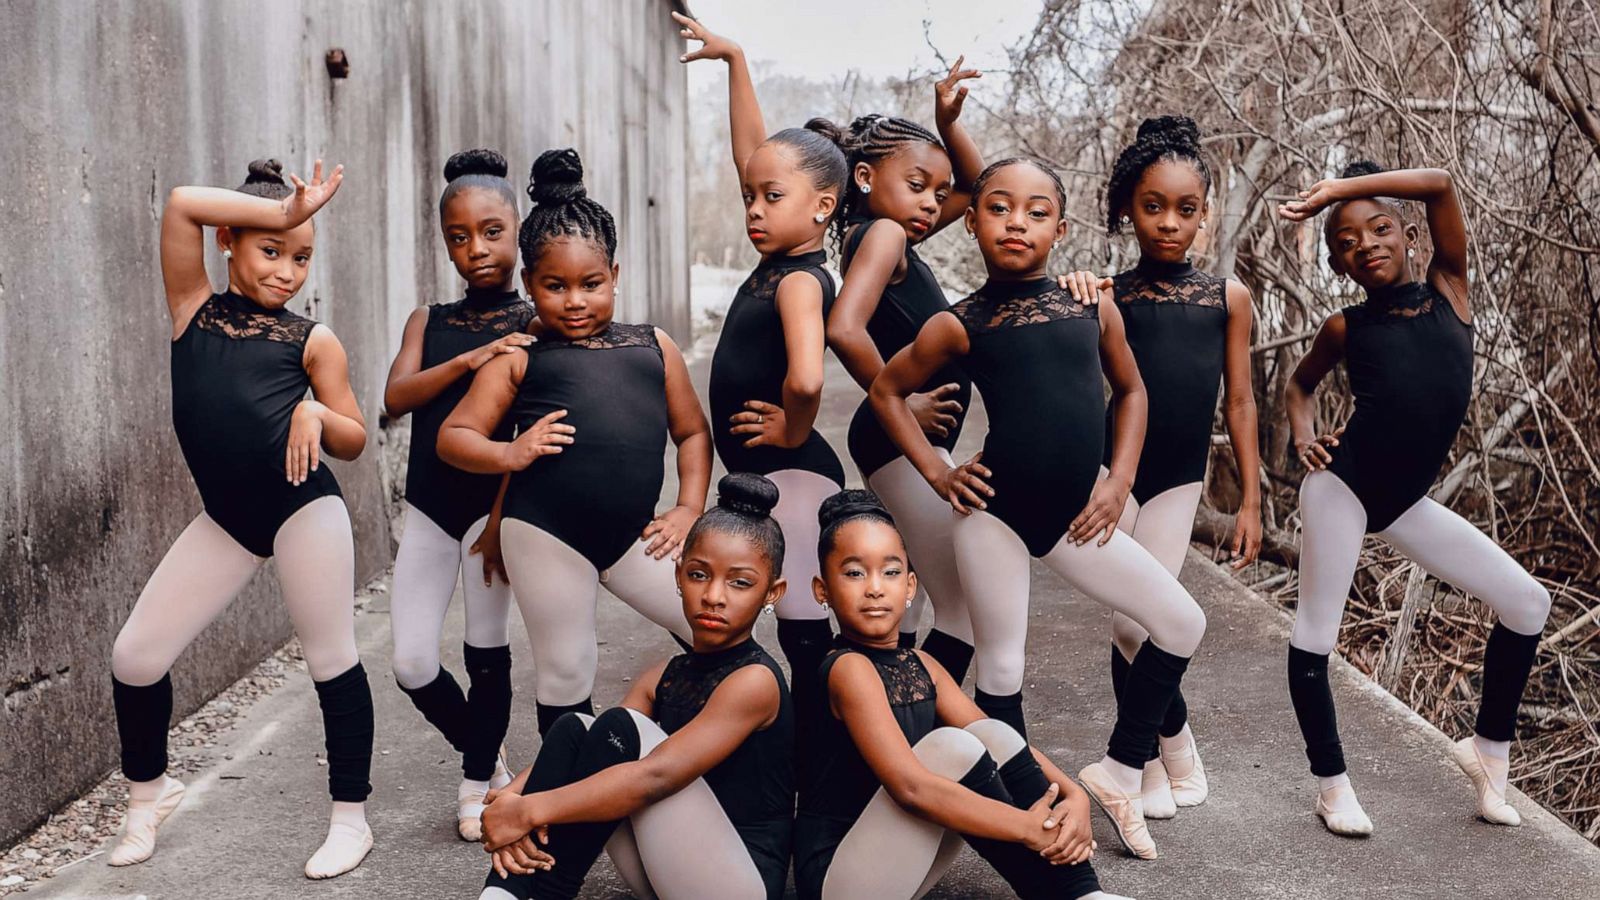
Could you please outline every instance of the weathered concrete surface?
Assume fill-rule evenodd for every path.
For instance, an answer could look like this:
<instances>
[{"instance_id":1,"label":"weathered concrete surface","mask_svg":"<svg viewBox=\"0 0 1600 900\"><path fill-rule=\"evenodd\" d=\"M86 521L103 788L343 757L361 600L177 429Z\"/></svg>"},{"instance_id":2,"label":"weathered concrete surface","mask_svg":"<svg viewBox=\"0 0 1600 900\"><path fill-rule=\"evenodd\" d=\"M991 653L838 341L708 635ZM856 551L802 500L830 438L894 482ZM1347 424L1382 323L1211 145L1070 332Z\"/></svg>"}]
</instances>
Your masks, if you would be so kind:
<instances>
[{"instance_id":1,"label":"weathered concrete surface","mask_svg":"<svg viewBox=\"0 0 1600 900\"><path fill-rule=\"evenodd\" d=\"M1512 898L1582 895L1600 880L1600 851L1519 793L1512 799L1526 818L1519 830L1475 822L1469 786L1448 758L1446 738L1341 662L1333 679L1354 779L1378 828L1372 839L1354 841L1330 836L1311 812L1314 794L1285 690L1286 619L1199 555L1193 553L1183 577L1209 614L1210 629L1186 688L1214 792L1209 803L1152 828L1163 858L1148 863L1121 856L1108 825L1097 817L1098 865L1106 890L1141 898ZM311 683L303 674L251 711L231 739L233 760L198 782L202 790L167 823L156 858L134 869L110 869L99 857L75 867L30 896L73 898L146 896L152 900L209 900L223 886L230 897L316 898L381 896L403 900L475 896L487 867L481 849L454 838L453 802L459 770L446 743L422 723L386 672L387 617L380 603L359 620L363 653L374 676L379 728L371 815L378 846L360 870L330 883L307 883L298 869L320 839L325 812L324 771L314 765L320 729ZM1033 740L1071 771L1101 757L1114 709L1107 673L1109 615L1036 567L1028 685ZM617 701L645 663L675 651L670 641L609 597L602 605L598 705ZM524 636L515 636L517 713L508 743L518 766L532 759L531 667ZM930 898L1009 897L1003 883L969 850ZM843 370L831 365L822 428L840 447L854 402ZM609 864L601 862L583 897L625 897ZM446 657L457 667L462 624L459 602L447 622ZM975 446L984 428L979 414L962 445ZM758 637L775 648L771 624L763 622Z\"/></svg>"},{"instance_id":2,"label":"weathered concrete surface","mask_svg":"<svg viewBox=\"0 0 1600 900\"><path fill-rule=\"evenodd\" d=\"M436 206L444 158L457 149L487 145L505 151L520 184L535 153L552 146L576 146L584 155L591 194L616 212L621 226L622 314L687 334L686 141L681 43L664 0L426 2L422 0L173 0L169 2L10 0L0 5L0 170L8 174L0 202L0 714L0 839L4 841L101 776L115 761L107 663L113 636L163 552L200 507L170 428L167 324L157 269L157 222L167 190L184 182L236 186L252 157L275 156L302 173L315 155L347 165L348 181L319 222L317 261L295 306L329 324L348 348L360 407L379 438L381 389L406 316L418 303L451 298L459 289L437 233ZM174 671L180 715L231 682L289 634L271 577L262 576L190 651ZM356 464L334 463L356 526L358 581L381 570L393 556L376 440ZM353 67L347 80L330 80L322 59L332 47L344 48Z\"/></svg>"}]
</instances>

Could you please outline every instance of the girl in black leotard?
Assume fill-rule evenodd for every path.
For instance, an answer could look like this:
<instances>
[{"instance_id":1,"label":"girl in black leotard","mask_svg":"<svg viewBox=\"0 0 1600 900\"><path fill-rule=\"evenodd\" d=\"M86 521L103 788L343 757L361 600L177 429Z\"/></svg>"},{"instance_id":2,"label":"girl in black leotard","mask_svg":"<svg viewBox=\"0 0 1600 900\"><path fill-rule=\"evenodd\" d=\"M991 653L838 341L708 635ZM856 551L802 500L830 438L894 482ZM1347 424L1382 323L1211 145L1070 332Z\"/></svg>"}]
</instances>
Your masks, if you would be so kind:
<instances>
[{"instance_id":1,"label":"girl in black leotard","mask_svg":"<svg viewBox=\"0 0 1600 900\"><path fill-rule=\"evenodd\" d=\"M961 82L979 75L958 61L935 87L938 136L908 119L873 115L857 119L840 142L852 169L837 224L843 285L828 319L828 342L846 368L865 390L888 358L912 342L925 320L950 307L944 292L913 246L960 218L969 204L971 184L983 167L980 152L957 120L968 89ZM951 548L951 514L947 504L931 490L883 430L864 398L850 424L849 451L862 477L893 513L913 552L921 590L918 604L902 621L902 642L914 642L924 596L932 599L936 624L923 645L960 683L971 659L971 627ZM946 459L958 440L971 390L970 380L955 366L937 372L909 401L919 425Z\"/></svg>"},{"instance_id":2,"label":"girl in black leotard","mask_svg":"<svg viewBox=\"0 0 1600 900\"><path fill-rule=\"evenodd\" d=\"M524 284L536 307L542 337L537 342L498 356L480 368L467 394L439 430L438 448L441 459L468 472L511 474L505 494L500 538L507 571L535 654L538 720L541 734L565 711L589 712L596 663L595 602L600 585L660 625L687 640L690 632L672 599L672 556L703 506L711 469L711 439L681 354L669 337L651 325L614 323L616 230L610 213L585 195L580 158L573 150L551 150L534 162L529 193L535 204L520 228ZM677 445L678 504L658 516L654 511L664 481L663 458L668 437ZM507 423L517 429L515 440L498 439Z\"/></svg>"},{"instance_id":3,"label":"girl in black leotard","mask_svg":"<svg viewBox=\"0 0 1600 900\"><path fill-rule=\"evenodd\" d=\"M1121 152L1107 186L1107 228L1113 238L1130 224L1141 251L1137 267L1115 276L1113 292L1149 401L1148 427L1130 495L1118 525L1176 576L1186 557L1209 454L1219 381L1226 379L1226 416L1243 493L1231 546L1236 570L1254 560L1260 545L1259 453L1250 361L1251 300L1242 283L1202 272L1189 262L1190 247L1204 226L1212 175L1200 152L1198 127L1186 116L1164 116L1143 121L1136 140ZM1171 818L1179 807L1200 805L1208 796L1208 784L1188 721L1186 704L1180 691L1169 706L1143 777L1143 805L1146 818ZM1148 633L1127 615L1113 614L1111 668L1114 690L1120 695L1130 662ZM1108 413L1106 465L1116 422Z\"/></svg>"},{"instance_id":4,"label":"girl in black leotard","mask_svg":"<svg viewBox=\"0 0 1600 900\"><path fill-rule=\"evenodd\" d=\"M695 523L685 541L677 575L682 612L693 634L693 650L653 666L634 682L622 704L597 717L564 714L545 736L536 762L491 802L484 815L484 846L495 854L482 899L576 897L603 846L635 896L680 900L777 900L782 897L788 870L794 798L793 761L794 723L788 691L780 667L750 635L760 612L770 612L787 587L780 574L785 548L782 532L769 514L778 497L775 486L760 476L739 473L721 479L718 504Z\"/></svg>"},{"instance_id":5,"label":"girl in black leotard","mask_svg":"<svg viewBox=\"0 0 1600 900\"><path fill-rule=\"evenodd\" d=\"M978 707L1026 733L1021 707L1029 594L1029 555L1039 559L1087 596L1133 618L1151 633L1133 661L1105 759L1083 770L1084 785L1111 815L1127 847L1144 859L1156 856L1140 809L1141 774L1161 720L1204 631L1204 614L1173 576L1131 538L1116 529L1139 456L1145 417L1144 394L1115 304L1081 305L1045 274L1050 248L1064 233L1064 191L1052 171L1029 159L1009 159L991 165L978 180L966 222L983 255L990 279L978 292L927 321L913 344L895 355L873 383L869 396L886 430L927 481L957 509L954 552L975 627ZM934 451L906 403L935 370L959 360L982 394L991 425L979 457L955 467ZM1102 453L1104 379L1109 377L1117 420L1109 477L1097 480Z\"/></svg>"},{"instance_id":6,"label":"girl in black leotard","mask_svg":"<svg viewBox=\"0 0 1600 900\"><path fill-rule=\"evenodd\" d=\"M481 559L482 577L467 563L479 548L501 480L493 475L467 473L440 460L436 450L438 428L468 390L474 372L491 359L533 342L525 330L535 311L516 289L518 208L503 156L492 150L469 150L453 155L443 168L447 184L438 208L446 252L467 286L463 299L419 308L408 319L399 353L391 366L384 405L391 418L414 413L406 479L407 521L395 558L391 615L396 684L462 756L463 779L457 795L457 830L464 840L478 840L484 793L510 781L498 751L508 725L512 699L507 624L511 592L503 571L495 572L499 538L492 533L482 543L496 552ZM439 643L443 621L459 577L465 606L464 665L471 679L467 695L440 662Z\"/></svg>"},{"instance_id":7,"label":"girl in black leotard","mask_svg":"<svg viewBox=\"0 0 1600 900\"><path fill-rule=\"evenodd\" d=\"M1473 735L1455 744L1453 757L1473 782L1480 816L1493 824L1518 825L1521 817L1504 799L1517 711L1550 606L1549 593L1500 547L1465 519L1425 496L1451 447L1469 404L1473 359L1466 228L1449 173L1438 169L1384 172L1369 163L1357 163L1337 179L1319 182L1279 209L1283 218L1300 222L1331 206L1325 230L1332 270L1362 287L1366 300L1328 318L1293 374L1285 395L1298 456L1311 472L1302 483L1300 591L1288 663L1290 691L1313 772L1320 781L1317 811L1331 832L1346 835L1369 835L1373 825L1358 803L1346 772L1326 668L1365 534L1376 534L1438 579L1485 600L1498 615L1483 660L1483 697ZM1345 428L1317 436L1313 395L1318 383L1343 360L1356 407ZM1424 202L1434 251L1421 282L1413 276L1419 230L1388 197Z\"/></svg>"},{"instance_id":8,"label":"girl in black leotard","mask_svg":"<svg viewBox=\"0 0 1600 900\"><path fill-rule=\"evenodd\" d=\"M172 712L171 665L200 632L223 611L268 557L276 556L279 584L322 707L333 810L326 840L305 865L307 877L330 878L357 867L373 844L364 815L373 735L372 701L354 637L354 550L349 516L332 473L321 464L320 454L354 460L366 445L365 425L350 386L345 350L330 330L285 308L305 280L314 246L313 216L339 188L342 166L324 181L319 160L310 183L285 184L277 161L252 162L246 183L236 191L203 187L177 187L170 195L161 224L161 264L172 327L173 418L178 440L205 508L179 536L147 583L112 648L113 696L131 800L124 833L108 859L113 866L143 862L154 851L157 827L181 803L185 785L166 775L166 738ZM214 293L205 268L203 228L214 227L227 264L227 290Z\"/></svg>"},{"instance_id":9,"label":"girl in black leotard","mask_svg":"<svg viewBox=\"0 0 1600 900\"><path fill-rule=\"evenodd\" d=\"M908 566L907 550L887 510L867 491L844 491L825 502L820 512L819 558L822 575L813 585L815 601L835 614L842 634L816 674L826 704L813 741L814 764L802 778L795 832L795 881L801 898L909 900L933 888L965 839L1024 898L1104 898L1089 860L1095 848L1088 819L1089 801L1084 791L1005 723L986 717L930 654L897 645L898 623L913 601L917 578Z\"/></svg>"},{"instance_id":10,"label":"girl in black leotard","mask_svg":"<svg viewBox=\"0 0 1600 900\"><path fill-rule=\"evenodd\" d=\"M844 485L844 470L835 452L812 426L821 401L825 346L825 321L834 298L834 281L824 268L826 230L845 188L847 169L842 152L821 131L833 132L830 124L814 119L803 129L789 128L768 136L741 48L685 16L673 12L684 37L704 43L682 60L719 59L728 63L732 149L744 199L747 234L762 260L739 290L726 315L709 374L709 401L717 452L727 470L764 473L780 487L780 502L774 513L791 545L807 545L815 538L817 505ZM778 641L793 671L811 670L826 651L832 633L826 619L808 601L791 597L778 605ZM793 554L783 575L792 584L808 584L816 572L807 554ZM802 687L796 703L808 706Z\"/></svg>"}]
</instances>

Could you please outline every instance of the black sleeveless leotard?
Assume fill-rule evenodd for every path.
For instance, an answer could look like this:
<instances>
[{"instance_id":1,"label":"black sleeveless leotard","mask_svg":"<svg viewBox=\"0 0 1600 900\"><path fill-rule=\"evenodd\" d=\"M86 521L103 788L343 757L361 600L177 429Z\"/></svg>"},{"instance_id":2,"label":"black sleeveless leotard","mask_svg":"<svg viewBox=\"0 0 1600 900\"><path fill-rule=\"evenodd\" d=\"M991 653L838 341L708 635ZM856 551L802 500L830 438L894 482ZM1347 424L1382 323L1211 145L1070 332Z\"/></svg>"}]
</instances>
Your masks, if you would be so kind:
<instances>
[{"instance_id":1,"label":"black sleeveless leotard","mask_svg":"<svg viewBox=\"0 0 1600 900\"><path fill-rule=\"evenodd\" d=\"M866 331L885 362L914 341L923 324L936 313L950 309L950 305L931 270L908 242L905 255L907 273L900 282L887 284L876 308L866 324ZM848 450L863 479L903 454L884 431L868 401L863 400L851 421L848 434ZM960 386L953 398L961 403L963 410L955 415L956 424L945 437L928 437L934 446L952 450L957 442L971 398L971 381L959 367L953 364L941 369L917 391L922 393L951 382ZM846 272L872 221L866 220L852 226L843 248L841 270Z\"/></svg>"},{"instance_id":2,"label":"black sleeveless leotard","mask_svg":"<svg viewBox=\"0 0 1600 900\"><path fill-rule=\"evenodd\" d=\"M835 852L882 784L854 743L845 723L830 713L817 716L816 732L809 745L813 757L800 788L795 831L795 876L797 891L802 898L818 898ZM840 637L817 673L819 692L825 697L832 667L845 653L861 653L872 662L884 684L892 714L909 744L914 745L937 727L935 685L916 651L910 648L885 649L862 646Z\"/></svg>"},{"instance_id":3,"label":"black sleeveless leotard","mask_svg":"<svg viewBox=\"0 0 1600 900\"><path fill-rule=\"evenodd\" d=\"M286 481L285 456L292 415L311 387L304 365L305 344L316 322L283 309L268 310L231 291L207 298L170 349L174 429L207 514L232 538L257 557L272 557L274 536L285 521L303 506L324 496L342 496L336 479L325 461L298 487Z\"/></svg>"},{"instance_id":4,"label":"black sleeveless leotard","mask_svg":"<svg viewBox=\"0 0 1600 900\"><path fill-rule=\"evenodd\" d=\"M1345 308L1345 362L1355 407L1329 467L1352 490L1367 512L1369 534L1384 530L1428 492L1448 454L1466 414L1471 392L1473 356L1471 326L1461 321L1449 300L1427 283L1413 282L1369 294L1366 303Z\"/></svg>"},{"instance_id":5,"label":"black sleeveless leotard","mask_svg":"<svg viewBox=\"0 0 1600 900\"><path fill-rule=\"evenodd\" d=\"M655 719L669 736L685 726L702 711L717 686L728 676L747 666L765 666L776 679L781 693L778 717L765 729L751 734L733 753L703 776L745 844L766 886L768 900L782 898L789 867L795 794L794 767L794 715L785 678L778 665L753 638L735 646L715 653L683 653L669 661L657 686L654 707Z\"/></svg>"},{"instance_id":6,"label":"black sleeveless leotard","mask_svg":"<svg viewBox=\"0 0 1600 900\"><path fill-rule=\"evenodd\" d=\"M519 390L507 417L520 433L551 412L565 408L569 414L561 421L574 427L573 441L562 453L538 458L528 468L512 474L502 513L544 530L580 552L601 572L615 564L651 521L663 484L668 425L664 359L653 325L612 323L602 332L580 340L543 339L525 349L529 358Z\"/></svg>"},{"instance_id":7,"label":"black sleeveless leotard","mask_svg":"<svg viewBox=\"0 0 1600 900\"><path fill-rule=\"evenodd\" d=\"M489 513L500 482L500 476L464 472L442 461L437 454L437 435L441 425L466 394L474 375L467 373L413 413L406 482L406 501L458 541L462 540L473 523ZM515 292L468 290L463 300L429 306L422 346L421 370L430 369L512 333L523 331L534 316L534 307ZM511 424L508 420L493 439L510 440Z\"/></svg>"},{"instance_id":8,"label":"black sleeveless leotard","mask_svg":"<svg viewBox=\"0 0 1600 900\"><path fill-rule=\"evenodd\" d=\"M954 305L951 311L967 330L971 350L961 363L982 395L989 421L981 463L993 472L988 481L996 495L987 500L987 509L1020 536L1032 556L1043 557L1056 545L1085 505L1098 477L1104 437L1104 384L1099 352L1100 331L1097 307L1079 304L1050 277L1024 282L988 282L976 293Z\"/></svg>"},{"instance_id":9,"label":"black sleeveless leotard","mask_svg":"<svg viewBox=\"0 0 1600 900\"><path fill-rule=\"evenodd\" d=\"M710 424L717 453L727 471L766 474L786 469L801 469L825 476L843 487L845 478L841 462L827 442L814 429L801 447L790 449L773 446L743 447L749 435L730 434L730 417L745 410L745 402L756 399L781 406L788 362L781 317L775 301L779 284L791 272L805 272L818 279L823 295L822 320L826 320L835 296L834 282L823 266L826 252L821 250L810 253L764 259L740 287L727 312L720 337L713 356L709 380Z\"/></svg>"},{"instance_id":10,"label":"black sleeveless leotard","mask_svg":"<svg viewBox=\"0 0 1600 900\"><path fill-rule=\"evenodd\" d=\"M1136 268L1115 276L1114 292L1129 344L1143 380L1148 398L1148 426L1131 494L1141 504L1171 488L1203 480L1209 455L1211 431L1225 358L1228 315L1226 300L1227 280L1197 270L1186 262L1174 264L1142 259ZM1113 414L1108 408L1103 463L1109 467L1114 429Z\"/></svg>"}]
</instances>

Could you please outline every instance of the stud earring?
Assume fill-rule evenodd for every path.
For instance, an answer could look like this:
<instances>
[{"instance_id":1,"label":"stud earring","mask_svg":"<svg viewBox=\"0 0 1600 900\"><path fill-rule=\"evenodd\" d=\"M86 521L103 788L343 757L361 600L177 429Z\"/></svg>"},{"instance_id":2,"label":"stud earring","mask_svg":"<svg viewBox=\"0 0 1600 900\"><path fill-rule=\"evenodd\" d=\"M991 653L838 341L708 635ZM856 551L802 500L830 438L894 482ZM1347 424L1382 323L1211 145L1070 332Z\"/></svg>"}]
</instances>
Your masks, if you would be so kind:
<instances>
[{"instance_id":1,"label":"stud earring","mask_svg":"<svg viewBox=\"0 0 1600 900\"><path fill-rule=\"evenodd\" d=\"M829 611L829 603L825 601L821 603L822 609L825 613Z\"/></svg>"},{"instance_id":2,"label":"stud earring","mask_svg":"<svg viewBox=\"0 0 1600 900\"><path fill-rule=\"evenodd\" d=\"M1415 256L1415 248L1408 248L1407 253L1408 258Z\"/></svg>"},{"instance_id":3,"label":"stud earring","mask_svg":"<svg viewBox=\"0 0 1600 900\"><path fill-rule=\"evenodd\" d=\"M775 608L773 604L768 604L763 607L763 615L770 615L774 614Z\"/></svg>"},{"instance_id":4,"label":"stud earring","mask_svg":"<svg viewBox=\"0 0 1600 900\"><path fill-rule=\"evenodd\" d=\"M870 184L866 183L860 183L858 186L859 192L863 194L870 194L871 190Z\"/></svg>"},{"instance_id":5,"label":"stud earring","mask_svg":"<svg viewBox=\"0 0 1600 900\"><path fill-rule=\"evenodd\" d=\"M1060 243L1059 241L1053 241L1051 247L1052 245L1052 249L1058 248Z\"/></svg>"},{"instance_id":6,"label":"stud earring","mask_svg":"<svg viewBox=\"0 0 1600 900\"><path fill-rule=\"evenodd\" d=\"M814 221L819 224L820 224L826 221L826 215L822 213L819 213L814 216Z\"/></svg>"},{"instance_id":7,"label":"stud earring","mask_svg":"<svg viewBox=\"0 0 1600 900\"><path fill-rule=\"evenodd\" d=\"M224 249L222 252L223 257L226 259L231 259L233 255L231 249Z\"/></svg>"},{"instance_id":8,"label":"stud earring","mask_svg":"<svg viewBox=\"0 0 1600 900\"><path fill-rule=\"evenodd\" d=\"M1127 225L1131 223L1131 218L1127 215L1123 215L1120 220L1122 225Z\"/></svg>"},{"instance_id":9,"label":"stud earring","mask_svg":"<svg viewBox=\"0 0 1600 900\"><path fill-rule=\"evenodd\" d=\"M967 232L969 239L974 240L977 238L975 232L969 231Z\"/></svg>"},{"instance_id":10,"label":"stud earring","mask_svg":"<svg viewBox=\"0 0 1600 900\"><path fill-rule=\"evenodd\" d=\"M910 598L906 602L906 607L907 609L911 608L913 602Z\"/></svg>"},{"instance_id":11,"label":"stud earring","mask_svg":"<svg viewBox=\"0 0 1600 900\"><path fill-rule=\"evenodd\" d=\"M1199 225L1199 230L1204 230L1208 227L1206 221L1202 220L1202 221Z\"/></svg>"}]
</instances>

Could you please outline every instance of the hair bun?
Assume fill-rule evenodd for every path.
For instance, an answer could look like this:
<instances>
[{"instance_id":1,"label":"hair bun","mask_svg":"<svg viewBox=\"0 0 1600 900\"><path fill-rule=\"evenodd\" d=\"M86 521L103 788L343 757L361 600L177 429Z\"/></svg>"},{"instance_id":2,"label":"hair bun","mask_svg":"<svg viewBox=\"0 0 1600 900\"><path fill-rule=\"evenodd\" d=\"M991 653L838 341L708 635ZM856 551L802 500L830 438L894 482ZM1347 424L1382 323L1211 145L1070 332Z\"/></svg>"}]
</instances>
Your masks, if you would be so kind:
<instances>
[{"instance_id":1,"label":"hair bun","mask_svg":"<svg viewBox=\"0 0 1600 900\"><path fill-rule=\"evenodd\" d=\"M283 176L283 167L280 161L273 159L258 159L249 163L245 184L270 184L283 185L287 183Z\"/></svg>"},{"instance_id":2,"label":"hair bun","mask_svg":"<svg viewBox=\"0 0 1600 900\"><path fill-rule=\"evenodd\" d=\"M821 117L813 117L802 126L805 130L817 133L836 145L843 148L857 132L855 124L851 126L848 133L842 128L831 120ZM862 120L858 119L857 124Z\"/></svg>"},{"instance_id":3,"label":"hair bun","mask_svg":"<svg viewBox=\"0 0 1600 900\"><path fill-rule=\"evenodd\" d=\"M818 521L821 528L826 529L835 523L858 516L865 515L880 517L892 523L893 518L876 494L868 490L854 489L846 489L838 492L823 500L818 511Z\"/></svg>"},{"instance_id":4,"label":"hair bun","mask_svg":"<svg viewBox=\"0 0 1600 900\"><path fill-rule=\"evenodd\" d=\"M452 182L464 176L475 175L483 175L504 178L509 171L506 159L498 152L491 149L480 148L461 151L453 154L447 161L442 172L447 182Z\"/></svg>"},{"instance_id":5,"label":"hair bun","mask_svg":"<svg viewBox=\"0 0 1600 900\"><path fill-rule=\"evenodd\" d=\"M723 509L753 518L765 518L769 516L779 500L779 490L773 481L763 476L751 473L738 472L725 475L719 480L717 488L718 495L717 506Z\"/></svg>"},{"instance_id":6,"label":"hair bun","mask_svg":"<svg viewBox=\"0 0 1600 900\"><path fill-rule=\"evenodd\" d=\"M1198 125L1192 118L1182 115L1163 115L1143 120L1138 128L1136 141L1149 142L1193 148L1198 148L1200 143L1200 131Z\"/></svg>"},{"instance_id":7,"label":"hair bun","mask_svg":"<svg viewBox=\"0 0 1600 900\"><path fill-rule=\"evenodd\" d=\"M1351 178L1380 173L1384 171L1383 167L1372 161L1363 159L1352 162L1346 165L1340 174L1340 178Z\"/></svg>"},{"instance_id":8,"label":"hair bun","mask_svg":"<svg viewBox=\"0 0 1600 900\"><path fill-rule=\"evenodd\" d=\"M531 167L528 195L535 203L555 205L570 203L585 198L587 193L583 183L583 166L580 156L574 149L566 148L542 152Z\"/></svg>"}]
</instances>

